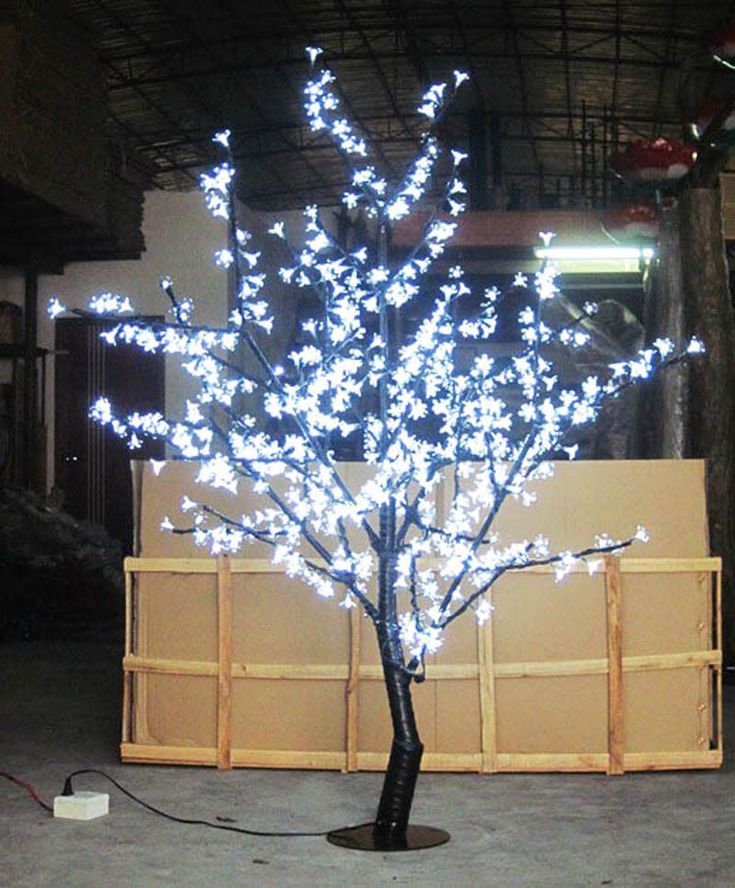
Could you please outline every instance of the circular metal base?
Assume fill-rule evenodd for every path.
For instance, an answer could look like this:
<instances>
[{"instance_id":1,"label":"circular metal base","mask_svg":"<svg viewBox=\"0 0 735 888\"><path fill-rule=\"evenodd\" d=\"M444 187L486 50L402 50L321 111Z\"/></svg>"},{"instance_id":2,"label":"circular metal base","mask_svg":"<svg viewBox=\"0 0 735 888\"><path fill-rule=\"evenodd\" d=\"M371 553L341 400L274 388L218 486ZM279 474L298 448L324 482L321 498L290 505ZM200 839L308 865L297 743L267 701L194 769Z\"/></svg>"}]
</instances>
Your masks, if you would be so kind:
<instances>
[{"instance_id":1,"label":"circular metal base","mask_svg":"<svg viewBox=\"0 0 735 888\"><path fill-rule=\"evenodd\" d=\"M354 850L386 852L418 850L437 846L449 842L450 834L443 830L429 826L417 825L409 825L404 833L398 834L376 834L374 822L336 830L327 834L327 840L334 845Z\"/></svg>"}]
</instances>

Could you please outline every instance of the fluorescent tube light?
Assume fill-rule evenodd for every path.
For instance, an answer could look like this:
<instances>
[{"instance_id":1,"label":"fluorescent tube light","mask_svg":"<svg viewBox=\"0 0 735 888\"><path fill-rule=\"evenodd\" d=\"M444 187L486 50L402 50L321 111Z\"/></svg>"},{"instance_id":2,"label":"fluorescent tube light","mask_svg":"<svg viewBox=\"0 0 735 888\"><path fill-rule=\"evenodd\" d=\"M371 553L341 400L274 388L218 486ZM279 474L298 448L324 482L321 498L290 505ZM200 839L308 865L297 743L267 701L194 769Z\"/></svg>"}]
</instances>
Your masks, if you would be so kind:
<instances>
[{"instance_id":1,"label":"fluorescent tube light","mask_svg":"<svg viewBox=\"0 0 735 888\"><path fill-rule=\"evenodd\" d=\"M654 251L652 247L619 246L560 246L539 248L535 249L535 256L542 259L559 260L583 260L596 261L633 259L638 260L642 259L648 261L653 257Z\"/></svg>"}]
</instances>

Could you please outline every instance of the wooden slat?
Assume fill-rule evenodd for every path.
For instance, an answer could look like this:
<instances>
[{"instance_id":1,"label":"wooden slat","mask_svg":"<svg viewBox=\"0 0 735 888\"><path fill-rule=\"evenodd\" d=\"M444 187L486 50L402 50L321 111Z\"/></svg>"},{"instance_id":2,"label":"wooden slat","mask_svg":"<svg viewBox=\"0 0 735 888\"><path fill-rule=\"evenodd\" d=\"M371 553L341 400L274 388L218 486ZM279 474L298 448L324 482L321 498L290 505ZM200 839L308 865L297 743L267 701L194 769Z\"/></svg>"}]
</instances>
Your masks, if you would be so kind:
<instances>
[{"instance_id":1,"label":"wooden slat","mask_svg":"<svg viewBox=\"0 0 735 888\"><path fill-rule=\"evenodd\" d=\"M421 771L439 771L482 772L482 753L447 753L425 752L422 757L421 764ZM358 752L358 767L360 771L377 771L384 772L388 762L388 752Z\"/></svg>"},{"instance_id":2,"label":"wooden slat","mask_svg":"<svg viewBox=\"0 0 735 888\"><path fill-rule=\"evenodd\" d=\"M333 680L348 681L350 676L349 667L336 664L250 664L232 663L232 678L307 680ZM607 674L607 659L590 660L513 662L495 664L493 671L496 678L513 678ZM634 672L719 665L722 661L722 653L716 650L624 657L622 663L624 672ZM127 672L155 673L178 675L217 676L218 664L213 661L191 661L175 659L153 658L130 655L123 658L123 669ZM477 679L480 668L473 664L427 665L427 680ZM382 680L381 666L360 666L359 673L361 679Z\"/></svg>"},{"instance_id":3,"label":"wooden slat","mask_svg":"<svg viewBox=\"0 0 735 888\"><path fill-rule=\"evenodd\" d=\"M237 767L278 768L343 770L345 762L345 753L341 751L306 751L237 749L233 750L233 765Z\"/></svg>"},{"instance_id":4,"label":"wooden slat","mask_svg":"<svg viewBox=\"0 0 735 888\"><path fill-rule=\"evenodd\" d=\"M718 750L705 750L701 751L625 753L624 761L626 771L646 771L706 768L717 768L721 766L723 761L722 752Z\"/></svg>"},{"instance_id":5,"label":"wooden slat","mask_svg":"<svg viewBox=\"0 0 735 888\"><path fill-rule=\"evenodd\" d=\"M213 558L148 558L126 557L124 561L124 570L135 573L162 572L172 573L217 574L217 561Z\"/></svg>"},{"instance_id":6,"label":"wooden slat","mask_svg":"<svg viewBox=\"0 0 735 888\"><path fill-rule=\"evenodd\" d=\"M624 773L623 679L622 649L621 588L619 559L608 555L605 559L605 580L607 627L608 669L608 750L609 755L608 774L617 775Z\"/></svg>"},{"instance_id":7,"label":"wooden slat","mask_svg":"<svg viewBox=\"0 0 735 888\"><path fill-rule=\"evenodd\" d=\"M481 744L482 750L481 767L482 771L491 773L496 770L496 756L497 752L496 731L497 727L495 685L495 666L493 644L493 618L478 626L477 634L479 669L480 716L481 728ZM489 591L488 598L492 606L492 598Z\"/></svg>"},{"instance_id":8,"label":"wooden slat","mask_svg":"<svg viewBox=\"0 0 735 888\"><path fill-rule=\"evenodd\" d=\"M571 772L608 771L608 755L604 753L572 754L532 754L498 753L497 760L497 772ZM722 754L717 750L705 751L659 752L626 753L623 759L624 771L646 771L720 767L722 763Z\"/></svg>"},{"instance_id":9,"label":"wooden slat","mask_svg":"<svg viewBox=\"0 0 735 888\"><path fill-rule=\"evenodd\" d=\"M694 667L702 667L710 665L716 665L722 662L722 653L718 650L706 650L702 651L667 654L643 655L638 656L624 657L622 661L624 672L633 672L650 671L660 669L670 669Z\"/></svg>"},{"instance_id":10,"label":"wooden slat","mask_svg":"<svg viewBox=\"0 0 735 888\"><path fill-rule=\"evenodd\" d=\"M426 668L426 680L477 679L479 672L479 666L475 664L429 664ZM359 674L361 680L384 681L383 671L381 665L361 665Z\"/></svg>"},{"instance_id":11,"label":"wooden slat","mask_svg":"<svg viewBox=\"0 0 735 888\"><path fill-rule=\"evenodd\" d=\"M124 581L125 599L124 661L132 652L133 597L133 575L126 572ZM131 734L131 715L133 674L123 668L122 730L122 742L128 742L132 739Z\"/></svg>"},{"instance_id":12,"label":"wooden slat","mask_svg":"<svg viewBox=\"0 0 735 888\"><path fill-rule=\"evenodd\" d=\"M217 749L207 747L180 747L164 745L150 744L122 743L120 747L120 754L123 762L139 763L150 762L165 764L198 765L217 765Z\"/></svg>"},{"instance_id":13,"label":"wooden slat","mask_svg":"<svg viewBox=\"0 0 735 888\"><path fill-rule=\"evenodd\" d=\"M218 663L213 661L193 661L144 657L132 655L123 658L123 668L131 672L197 676L218 676Z\"/></svg>"},{"instance_id":14,"label":"wooden slat","mask_svg":"<svg viewBox=\"0 0 735 888\"><path fill-rule=\"evenodd\" d=\"M512 678L606 674L608 670L608 659L591 659L587 660L517 662L495 664L495 674L497 678ZM720 651L713 650L665 654L641 655L622 658L623 672L636 672L715 665L721 662L722 656Z\"/></svg>"},{"instance_id":15,"label":"wooden slat","mask_svg":"<svg viewBox=\"0 0 735 888\"><path fill-rule=\"evenodd\" d=\"M535 754L497 753L497 771L508 773L535 772L572 772L607 771L607 753L557 754ZM339 770L344 762L344 752L267 751L234 749L232 753L233 767L313 768ZM719 768L722 764L722 754L718 749L699 752L671 752L627 753L624 758L625 771L644 771ZM217 765L217 750L212 748L181 747L127 743L122 743L120 749L122 761L127 762L197 765ZM425 753L422 762L422 771L476 772L482 769L482 757L480 753ZM384 771L388 760L387 753L359 752L358 757L358 769L366 771Z\"/></svg>"},{"instance_id":16,"label":"wooden slat","mask_svg":"<svg viewBox=\"0 0 735 888\"><path fill-rule=\"evenodd\" d=\"M605 753L558 753L540 754L505 753L499 752L497 756L497 772L579 772L600 771L604 772L608 770L609 755Z\"/></svg>"},{"instance_id":17,"label":"wooden slat","mask_svg":"<svg viewBox=\"0 0 735 888\"><path fill-rule=\"evenodd\" d=\"M698 715L698 743L701 748L709 749L714 729L712 718L713 714L712 709L712 669L702 666L699 671L697 711ZM702 647L711 647L713 642L712 585L711 577L705 571L697 575L698 597L703 602L704 612L698 626L700 632Z\"/></svg>"},{"instance_id":18,"label":"wooden slat","mask_svg":"<svg viewBox=\"0 0 735 888\"><path fill-rule=\"evenodd\" d=\"M314 664L245 664L235 663L232 667L233 678L271 679L305 680L336 680L347 681L349 677L349 667L344 665Z\"/></svg>"},{"instance_id":19,"label":"wooden slat","mask_svg":"<svg viewBox=\"0 0 735 888\"><path fill-rule=\"evenodd\" d=\"M723 707L722 690L723 674L722 663L720 659L720 663L716 671L716 699L715 701L717 709L717 748L721 757L723 750ZM715 582L715 619L716 647L721 655L722 649L722 572L718 569Z\"/></svg>"},{"instance_id":20,"label":"wooden slat","mask_svg":"<svg viewBox=\"0 0 735 888\"><path fill-rule=\"evenodd\" d=\"M359 608L355 607L350 610L350 626L349 630L350 648L349 673L346 688L346 771L351 772L357 770L359 707L359 690L361 643L361 620Z\"/></svg>"},{"instance_id":21,"label":"wooden slat","mask_svg":"<svg viewBox=\"0 0 735 888\"><path fill-rule=\"evenodd\" d=\"M124 564L125 570L135 573L153 572L174 573L217 574L217 560L213 558L144 558L126 557ZM270 559L230 559L230 574L281 574L287 572L287 566L283 564L274 564ZM310 559L316 564L322 566L327 564L320 559Z\"/></svg>"},{"instance_id":22,"label":"wooden slat","mask_svg":"<svg viewBox=\"0 0 735 888\"><path fill-rule=\"evenodd\" d=\"M232 581L229 556L221 555L217 560L218 569L217 576L218 650L217 724L217 764L219 769L228 769L232 767L231 750L232 720Z\"/></svg>"},{"instance_id":23,"label":"wooden slat","mask_svg":"<svg viewBox=\"0 0 735 888\"><path fill-rule=\"evenodd\" d=\"M620 558L620 573L691 573L721 570L721 559L714 557L698 558ZM217 572L216 560L212 558L144 558L126 557L125 562L125 570L131 572L206 573L213 574ZM266 574L286 573L286 564L273 564L269 559L231 559L230 569L233 574L247 573ZM553 566L544 565L517 569L514 573L549 574L553 572ZM420 568L440 567L442 560L435 558L418 559ZM579 563L572 568L572 573L587 574L587 566ZM314 562L322 565L325 563L317 560Z\"/></svg>"},{"instance_id":24,"label":"wooden slat","mask_svg":"<svg viewBox=\"0 0 735 888\"><path fill-rule=\"evenodd\" d=\"M515 771L594 770L622 773L623 769L649 770L720 766L722 760L721 655L721 559L606 559L606 597L608 601L608 626L614 628L614 611L620 624L620 573L679 573L716 572L717 649L622 658L621 639L610 633L607 659L540 662L493 663L492 634L478 636L480 663L431 665L426 669L428 680L480 678L482 712L495 711L493 689L487 683L488 665L496 678L590 674L609 674L609 754L522 755L497 752L487 724L483 726L482 753L425 753L424 770L476 771L481 770ZM206 559L126 559L126 593L125 682L132 681L134 672L210 676L218 678L218 745L216 749L195 749L130 743L130 722L123 721L122 751L124 761L152 761L226 766L316 768L384 770L387 754L357 751L357 692L359 680L384 680L380 665L360 665L360 650L351 647L349 664L248 664L231 662L231 576L230 580L229 667L225 666L227 633L221 633L217 662L173 660L137 656L133 651L132 611L126 595L136 571L212 574L217 571L217 561ZM231 708L231 678L322 680L339 680L347 682L347 731L345 752L233 750L220 740L228 734L222 718L220 686L228 675ZM714 666L717 677L718 749L693 752L622 754L622 676L623 672ZM264 559L229 560L228 576L235 572L249 574L281 574L285 568ZM350 613L351 634L359 641L359 611ZM549 573L548 567L531 572Z\"/></svg>"}]
</instances>

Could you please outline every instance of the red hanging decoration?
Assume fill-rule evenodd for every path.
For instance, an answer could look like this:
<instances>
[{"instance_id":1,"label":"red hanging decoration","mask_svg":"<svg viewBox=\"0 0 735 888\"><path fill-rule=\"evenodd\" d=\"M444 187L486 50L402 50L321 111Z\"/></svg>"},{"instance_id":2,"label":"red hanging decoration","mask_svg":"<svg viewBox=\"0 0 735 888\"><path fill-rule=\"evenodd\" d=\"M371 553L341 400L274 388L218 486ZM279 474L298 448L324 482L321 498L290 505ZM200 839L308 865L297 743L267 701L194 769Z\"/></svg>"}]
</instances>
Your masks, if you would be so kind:
<instances>
[{"instance_id":1,"label":"red hanging decoration","mask_svg":"<svg viewBox=\"0 0 735 888\"><path fill-rule=\"evenodd\" d=\"M611 161L612 168L622 178L630 182L676 180L687 174L693 165L696 155L692 146L673 140L660 138L653 140L637 140L612 156Z\"/></svg>"},{"instance_id":2,"label":"red hanging decoration","mask_svg":"<svg viewBox=\"0 0 735 888\"><path fill-rule=\"evenodd\" d=\"M735 67L735 22L730 22L721 25L710 34L707 41L707 48L715 60L729 67Z\"/></svg>"},{"instance_id":3,"label":"red hanging decoration","mask_svg":"<svg viewBox=\"0 0 735 888\"><path fill-rule=\"evenodd\" d=\"M705 97L686 122L692 126L694 133L698 139L701 138L707 127L711 122L721 111L728 100L711 97ZM722 122L721 129L728 133L735 130L735 106L730 98L731 109L729 114L726 119Z\"/></svg>"},{"instance_id":4,"label":"red hanging decoration","mask_svg":"<svg viewBox=\"0 0 735 888\"><path fill-rule=\"evenodd\" d=\"M601 222L603 230L613 240L618 243L625 243L657 240L660 228L660 219L658 211L653 205L644 203L629 203L608 208L603 213Z\"/></svg>"}]
</instances>

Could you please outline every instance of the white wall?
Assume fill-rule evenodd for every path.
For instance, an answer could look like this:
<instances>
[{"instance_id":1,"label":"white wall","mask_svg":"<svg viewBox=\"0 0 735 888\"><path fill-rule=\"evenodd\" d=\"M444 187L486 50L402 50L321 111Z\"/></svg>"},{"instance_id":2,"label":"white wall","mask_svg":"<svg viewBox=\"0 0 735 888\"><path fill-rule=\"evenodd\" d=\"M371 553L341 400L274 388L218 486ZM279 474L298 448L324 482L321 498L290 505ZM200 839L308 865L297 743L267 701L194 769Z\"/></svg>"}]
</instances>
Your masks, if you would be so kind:
<instances>
[{"instance_id":1,"label":"white wall","mask_svg":"<svg viewBox=\"0 0 735 888\"><path fill-rule=\"evenodd\" d=\"M198 318L205 324L222 324L226 318L227 274L212 262L213 252L227 244L226 223L212 218L199 192L173 192L151 191L146 194L143 225L146 249L140 260L83 262L69 264L62 275L43 275L39 282L39 345L54 348L53 323L45 312L49 299L56 295L67 307L84 307L91 297L102 292L111 292L130 297L136 311L145 314L165 314L170 303L158 284L164 274L172 278L178 299L189 295L196 301ZM181 401L190 389L186 378L174 358L166 358L166 405ZM49 377L48 407L49 419L49 454L48 475L51 484L53 477L53 366L51 362Z\"/></svg>"},{"instance_id":2,"label":"white wall","mask_svg":"<svg viewBox=\"0 0 735 888\"><path fill-rule=\"evenodd\" d=\"M54 328L46 310L49 299L56 295L67 307L83 307L91 296L105 291L129 296L136 310L148 314L164 314L170 304L158 284L163 275L171 276L178 297L191 296L196 304L198 322L221 325L227 316L227 273L213 263L213 253L227 244L226 224L221 220L214 219L206 209L201 191L171 192L153 191L146 194L143 229L147 250L139 260L72 263L59 275L43 275L39 282L38 344L52 350L54 346ZM264 344L269 353L290 336L293 330L298 292L284 286L276 274L279 264L289 264L288 254L277 239L265 234L274 219L284 219L290 237L297 246L301 242L302 220L300 211L262 215L243 206L239 223L253 234L252 246L263 253L258 270L268 272L267 294L275 319L272 341ZM166 405L168 414L176 415L179 407L194 388L174 357L166 362ZM0 267L0 297L22 305L24 284L22 272ZM48 359L47 397L49 486L53 483L53 356ZM325 212L325 223L331 219L331 213Z\"/></svg>"},{"instance_id":3,"label":"white wall","mask_svg":"<svg viewBox=\"0 0 735 888\"><path fill-rule=\"evenodd\" d=\"M146 251L139 260L103 262L78 262L67 265L62 275L42 275L39 281L38 332L39 345L50 350L54 348L54 326L46 311L49 299L56 295L66 306L80 308L95 294L109 292L129 296L136 310L145 314L164 314L170 305L158 283L163 275L172 278L177 297L191 296L196 304L198 322L208 324L223 324L227 314L227 273L213 263L213 253L227 244L226 223L211 216L200 191L178 192L151 191L146 194L143 223ZM240 224L254 235L250 246L263 253L257 270L268 272L267 294L275 319L272 341L261 343L271 358L292 334L299 292L283 285L277 274L278 266L291 262L287 252L279 240L265 233L275 219L283 220L292 243L299 246L303 239L302 212L258 213L242 206ZM187 395L193 391L190 379L181 371L175 358L166 361L166 405L168 413L175 416ZM47 373L48 471L49 487L53 484L54 446L53 356L49 356ZM22 271L0 267L0 298L22 305L24 281ZM326 210L323 221L330 227L332 214Z\"/></svg>"}]
</instances>

